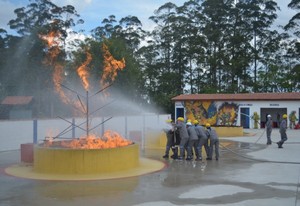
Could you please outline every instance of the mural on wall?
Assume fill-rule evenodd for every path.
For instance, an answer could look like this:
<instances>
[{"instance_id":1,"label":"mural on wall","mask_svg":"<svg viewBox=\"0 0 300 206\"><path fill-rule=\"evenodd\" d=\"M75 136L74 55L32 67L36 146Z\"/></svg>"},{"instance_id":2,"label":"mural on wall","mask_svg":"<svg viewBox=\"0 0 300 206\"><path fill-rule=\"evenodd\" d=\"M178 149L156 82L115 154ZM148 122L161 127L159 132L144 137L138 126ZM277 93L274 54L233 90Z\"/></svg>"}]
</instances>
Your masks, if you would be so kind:
<instances>
[{"instance_id":1,"label":"mural on wall","mask_svg":"<svg viewBox=\"0 0 300 206\"><path fill-rule=\"evenodd\" d=\"M239 105L235 103L222 102L220 106L218 106L216 102L212 101L186 101L185 103L186 115L187 119L193 120L197 119L201 125L206 125L204 124L209 123L212 125L224 125L229 126L236 125L238 113Z\"/></svg>"},{"instance_id":2,"label":"mural on wall","mask_svg":"<svg viewBox=\"0 0 300 206\"><path fill-rule=\"evenodd\" d=\"M192 121L196 119L198 120L200 124L205 125L206 123L210 123L211 125L215 125L217 122L217 116L218 112L217 111L217 107L214 101L192 101L188 102L189 101L185 102L186 113L186 117L189 119L193 120Z\"/></svg>"},{"instance_id":3,"label":"mural on wall","mask_svg":"<svg viewBox=\"0 0 300 206\"><path fill-rule=\"evenodd\" d=\"M238 111L239 107L238 104L234 103L231 103L226 102L222 103L218 110L218 125L231 126L236 125L237 121Z\"/></svg>"}]
</instances>

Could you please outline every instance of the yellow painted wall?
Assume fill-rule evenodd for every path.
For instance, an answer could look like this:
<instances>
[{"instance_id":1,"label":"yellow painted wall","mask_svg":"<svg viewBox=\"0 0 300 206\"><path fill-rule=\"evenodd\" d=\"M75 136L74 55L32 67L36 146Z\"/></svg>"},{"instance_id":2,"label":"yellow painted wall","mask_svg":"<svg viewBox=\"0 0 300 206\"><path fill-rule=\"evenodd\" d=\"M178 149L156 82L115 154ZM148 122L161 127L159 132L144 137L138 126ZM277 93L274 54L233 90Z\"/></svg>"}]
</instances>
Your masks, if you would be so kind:
<instances>
[{"instance_id":1,"label":"yellow painted wall","mask_svg":"<svg viewBox=\"0 0 300 206\"><path fill-rule=\"evenodd\" d=\"M92 174L105 173L130 169L139 166L139 146L136 144L135 144L124 147L108 149L74 149L52 148L44 148L46 147L35 146L34 151L34 165L33 170L36 172L45 173L68 174Z\"/></svg>"},{"instance_id":2,"label":"yellow painted wall","mask_svg":"<svg viewBox=\"0 0 300 206\"><path fill-rule=\"evenodd\" d=\"M155 149L165 147L167 141L165 132L147 132L145 138L145 146L146 148L150 148Z\"/></svg>"},{"instance_id":3,"label":"yellow painted wall","mask_svg":"<svg viewBox=\"0 0 300 206\"><path fill-rule=\"evenodd\" d=\"M243 136L243 127L214 127L214 128L216 131L219 137L234 137Z\"/></svg>"}]
</instances>

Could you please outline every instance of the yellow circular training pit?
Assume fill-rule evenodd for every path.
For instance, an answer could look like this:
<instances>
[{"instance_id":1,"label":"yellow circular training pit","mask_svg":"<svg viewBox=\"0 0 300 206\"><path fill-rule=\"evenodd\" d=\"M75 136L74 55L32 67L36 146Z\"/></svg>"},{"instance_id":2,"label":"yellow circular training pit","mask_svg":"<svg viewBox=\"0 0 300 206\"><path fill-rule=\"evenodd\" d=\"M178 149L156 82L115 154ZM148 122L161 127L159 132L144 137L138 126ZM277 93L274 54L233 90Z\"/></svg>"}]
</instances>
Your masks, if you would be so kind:
<instances>
[{"instance_id":1,"label":"yellow circular training pit","mask_svg":"<svg viewBox=\"0 0 300 206\"><path fill-rule=\"evenodd\" d=\"M38 145L34 147L34 156L33 171L37 173L60 174L98 174L114 172L119 171L125 171L139 166L139 148L137 144L131 144L131 145L122 147L105 149L71 149L52 147L46 147Z\"/></svg>"}]
</instances>

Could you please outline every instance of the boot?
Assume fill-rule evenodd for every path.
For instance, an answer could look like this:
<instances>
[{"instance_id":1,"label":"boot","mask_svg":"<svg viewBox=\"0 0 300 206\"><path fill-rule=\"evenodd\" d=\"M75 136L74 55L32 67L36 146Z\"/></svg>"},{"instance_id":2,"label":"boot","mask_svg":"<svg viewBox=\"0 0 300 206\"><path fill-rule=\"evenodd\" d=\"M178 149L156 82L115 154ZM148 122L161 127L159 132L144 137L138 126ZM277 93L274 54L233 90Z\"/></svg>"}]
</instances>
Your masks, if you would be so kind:
<instances>
[{"instance_id":1,"label":"boot","mask_svg":"<svg viewBox=\"0 0 300 206\"><path fill-rule=\"evenodd\" d=\"M178 159L178 149L179 148L176 147L172 148L173 153L172 158L174 159Z\"/></svg>"},{"instance_id":2,"label":"boot","mask_svg":"<svg viewBox=\"0 0 300 206\"><path fill-rule=\"evenodd\" d=\"M278 148L283 148L282 145L282 143L281 142L277 142Z\"/></svg>"}]
</instances>

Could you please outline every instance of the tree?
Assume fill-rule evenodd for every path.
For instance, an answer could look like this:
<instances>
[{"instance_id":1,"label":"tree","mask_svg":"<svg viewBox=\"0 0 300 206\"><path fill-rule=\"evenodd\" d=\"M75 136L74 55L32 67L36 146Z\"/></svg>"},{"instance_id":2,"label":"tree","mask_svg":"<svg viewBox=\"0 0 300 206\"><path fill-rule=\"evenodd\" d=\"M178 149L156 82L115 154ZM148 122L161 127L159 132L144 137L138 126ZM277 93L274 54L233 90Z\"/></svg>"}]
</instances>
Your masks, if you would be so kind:
<instances>
[{"instance_id":1,"label":"tree","mask_svg":"<svg viewBox=\"0 0 300 206\"><path fill-rule=\"evenodd\" d=\"M123 70L118 73L116 80L113 84L113 87L135 102L139 103L143 103L143 90L144 80L136 57L135 57L142 40L143 40L145 33L141 27L141 23L137 17L131 16L124 17L119 22L114 15L110 15L109 17L104 19L101 25L92 30L93 39L89 39L81 45L81 50L74 52L76 61L76 65L75 67L81 64L83 59L77 57L84 56L84 50L88 49L91 53L93 59L90 65L89 64L91 74L95 82L100 79L103 73L103 54L101 50L102 45L104 44L108 46L110 52L115 59L120 60L124 58L126 66Z\"/></svg>"},{"instance_id":2,"label":"tree","mask_svg":"<svg viewBox=\"0 0 300 206\"><path fill-rule=\"evenodd\" d=\"M10 86L13 79L18 81L17 87L11 90L11 95L34 95L38 106L37 110L40 112L51 113L51 107L48 102L52 102L55 105L52 101L51 95L49 95L53 90L53 84L48 76L52 76L51 66L47 67L43 62L49 50L41 37L46 36L51 32L55 32L59 33L61 42L65 42L67 35L67 30L75 25L75 21L72 17L78 18L79 16L73 6L69 5L61 7L56 6L55 4L48 0L36 0L24 7L19 8L14 11L17 17L8 23L11 29L15 30L20 36L16 37L12 36L8 46L10 51L10 57L4 67L4 70L8 71L13 68L14 72L7 72L8 76L7 77L6 86ZM59 61L64 61L67 56L63 46L61 44ZM76 23L82 23L81 19Z\"/></svg>"},{"instance_id":3,"label":"tree","mask_svg":"<svg viewBox=\"0 0 300 206\"><path fill-rule=\"evenodd\" d=\"M151 34L152 44L148 46L154 49L152 57L156 58L153 65L148 65L146 73L156 73L155 81L155 88L147 88L149 92L149 98L156 102L158 106L167 112L172 112L173 103L169 100L174 96L175 96L183 92L185 83L185 79L187 59L185 46L183 42L184 34L182 34L183 28L183 20L181 16L176 13L178 8L174 3L169 2L158 8L155 12L155 16L151 16L150 19L156 23L157 25ZM157 71L150 71L155 70Z\"/></svg>"},{"instance_id":4,"label":"tree","mask_svg":"<svg viewBox=\"0 0 300 206\"><path fill-rule=\"evenodd\" d=\"M266 38L269 38L269 29L277 17L276 11L279 9L276 2L272 0L264 1L266 0L256 0L250 1L244 0L246 1L241 1L240 5L243 9L243 17L245 22L247 22L247 27L253 35L253 56L252 54L254 71L253 72L254 77L253 78L253 91L256 92L258 91L257 82L257 74L258 66L260 62L263 57L263 50L265 46L264 43Z\"/></svg>"}]
</instances>

